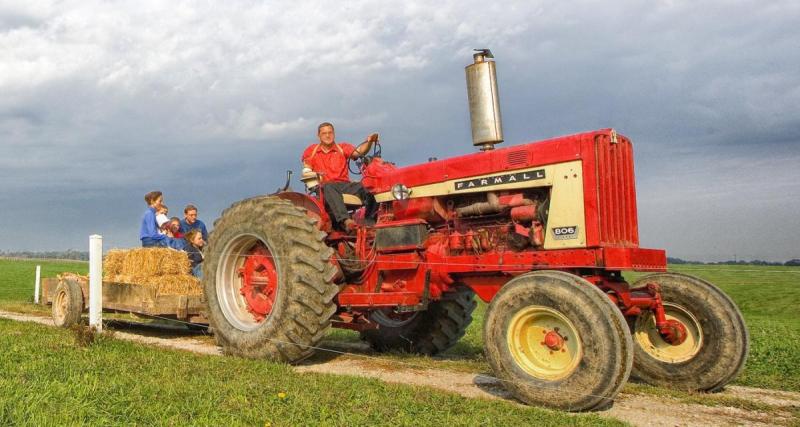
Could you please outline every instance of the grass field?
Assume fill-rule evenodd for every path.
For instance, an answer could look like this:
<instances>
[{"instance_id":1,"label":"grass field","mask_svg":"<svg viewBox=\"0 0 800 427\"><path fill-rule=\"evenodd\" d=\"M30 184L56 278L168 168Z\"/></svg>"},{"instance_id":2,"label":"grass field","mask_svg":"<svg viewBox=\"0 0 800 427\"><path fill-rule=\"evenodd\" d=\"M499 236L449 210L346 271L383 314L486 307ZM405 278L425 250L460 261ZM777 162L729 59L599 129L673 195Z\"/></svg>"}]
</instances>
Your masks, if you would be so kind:
<instances>
[{"instance_id":1,"label":"grass field","mask_svg":"<svg viewBox=\"0 0 800 427\"><path fill-rule=\"evenodd\" d=\"M0 425L121 425L330 425L622 425L593 415L571 415L501 402L470 399L421 387L391 385L375 380L316 374L298 374L286 365L228 357L215 357L147 347L119 340L102 338L88 349L77 345L70 331L0 319L0 346L7 356L0 359Z\"/></svg>"},{"instance_id":2,"label":"grass field","mask_svg":"<svg viewBox=\"0 0 800 427\"><path fill-rule=\"evenodd\" d=\"M37 311L42 311L42 309L32 304L34 293L35 271L36 265L41 265L41 278L52 277L64 272L72 272L82 274L88 274L88 263L80 262L37 260L22 260L0 259L0 308L4 309L24 312Z\"/></svg>"},{"instance_id":3,"label":"grass field","mask_svg":"<svg viewBox=\"0 0 800 427\"><path fill-rule=\"evenodd\" d=\"M229 358L212 358L143 347L114 340L103 340L90 352L75 346L66 331L0 321L0 344L15 355L13 361L0 361L0 369L9 374L0 377L0 424L13 420L44 420L24 414L28 404L56 399L74 403L79 410L71 410L68 403L50 409L75 422L117 423L131 415L134 423L170 423L182 416L199 423L228 422L249 424L266 421L298 421L297 416L310 417L324 424L338 424L353 412L376 411L376 415L359 414L356 423L431 424L472 424L482 418L490 424L601 422L595 418L567 418L557 413L466 399L419 388L386 385L375 381L294 374L283 365ZM671 270L698 276L717 284L736 301L743 313L751 334L751 351L745 369L735 384L800 391L800 285L800 269L783 267L674 265ZM45 277L64 271L86 273L87 264L0 260L0 309L20 311L44 311L30 304L35 265L41 263ZM420 366L483 372L488 370L482 351L481 327L486 305L481 303L464 338L441 358L434 359L402 354L385 355L387 363L397 359ZM146 409L140 403L150 394L167 397L168 404ZM357 335L348 331L334 330L328 341L357 341ZM633 385L625 389L634 393L664 394L668 391ZM105 405L90 396L91 391L107 393L110 403ZM100 381L101 373L112 379L113 388ZM63 385L70 382L82 384L74 390ZM291 397L284 400L275 396L282 391ZM479 418L491 406L490 417ZM445 410L456 403L460 411ZM213 408L224 408L228 414L218 413Z\"/></svg>"},{"instance_id":4,"label":"grass field","mask_svg":"<svg viewBox=\"0 0 800 427\"><path fill-rule=\"evenodd\" d=\"M223 358L148 347L102 336L89 348L80 347L71 331L0 319L0 347L4 356L0 358L0 425L74 425L78 424L111 425L342 425L623 425L594 415L572 415L536 408L528 408L509 403L465 398L427 388L387 384L377 380L316 374L297 374L287 365L228 357ZM42 264L42 275L47 278L63 271L86 273L87 264L0 260L0 309L33 312L45 311L31 304L35 264Z\"/></svg>"}]
</instances>

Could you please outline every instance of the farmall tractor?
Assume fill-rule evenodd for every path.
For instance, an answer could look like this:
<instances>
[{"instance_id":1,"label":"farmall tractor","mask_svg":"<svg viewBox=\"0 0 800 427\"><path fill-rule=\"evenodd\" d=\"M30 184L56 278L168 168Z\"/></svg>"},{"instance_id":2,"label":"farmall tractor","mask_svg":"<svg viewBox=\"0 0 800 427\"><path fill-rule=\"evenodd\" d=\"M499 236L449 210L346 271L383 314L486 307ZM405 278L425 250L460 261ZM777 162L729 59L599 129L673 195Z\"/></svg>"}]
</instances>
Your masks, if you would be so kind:
<instances>
[{"instance_id":1,"label":"farmall tractor","mask_svg":"<svg viewBox=\"0 0 800 427\"><path fill-rule=\"evenodd\" d=\"M500 149L493 146L502 141L495 64L489 51L479 50L466 70L473 140L481 152L399 168L380 159L379 147L359 164L363 182L380 203L376 224L362 222L354 233L334 229L317 186L318 177L306 175L307 193L284 191L239 201L224 211L210 238L203 269L208 315L220 345L230 354L295 363L311 355L331 326L360 331L362 338L379 351L397 350L433 355L449 349L465 334L478 298L488 303L483 328L486 358L494 373L517 398L526 403L576 411L608 407L631 374L648 383L689 390L717 391L741 372L748 350L748 333L738 308L719 288L699 278L667 272L665 251L639 247L632 147L630 140L610 128ZM622 276L625 271L652 272L631 284ZM349 195L345 201L357 218L361 201Z\"/></svg>"}]
</instances>

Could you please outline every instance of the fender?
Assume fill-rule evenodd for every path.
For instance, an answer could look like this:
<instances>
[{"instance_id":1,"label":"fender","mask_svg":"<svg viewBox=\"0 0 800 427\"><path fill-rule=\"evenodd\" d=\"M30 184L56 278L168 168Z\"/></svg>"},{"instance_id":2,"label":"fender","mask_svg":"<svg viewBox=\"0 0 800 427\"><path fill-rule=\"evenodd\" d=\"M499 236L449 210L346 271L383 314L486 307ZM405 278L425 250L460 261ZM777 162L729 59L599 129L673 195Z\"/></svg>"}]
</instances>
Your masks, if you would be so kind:
<instances>
[{"instance_id":1,"label":"fender","mask_svg":"<svg viewBox=\"0 0 800 427\"><path fill-rule=\"evenodd\" d=\"M309 217L316 219L318 228L322 231L328 232L332 231L332 224L330 218L320 200L303 193L288 191L275 193L274 196L288 201L298 207L304 209Z\"/></svg>"}]
</instances>

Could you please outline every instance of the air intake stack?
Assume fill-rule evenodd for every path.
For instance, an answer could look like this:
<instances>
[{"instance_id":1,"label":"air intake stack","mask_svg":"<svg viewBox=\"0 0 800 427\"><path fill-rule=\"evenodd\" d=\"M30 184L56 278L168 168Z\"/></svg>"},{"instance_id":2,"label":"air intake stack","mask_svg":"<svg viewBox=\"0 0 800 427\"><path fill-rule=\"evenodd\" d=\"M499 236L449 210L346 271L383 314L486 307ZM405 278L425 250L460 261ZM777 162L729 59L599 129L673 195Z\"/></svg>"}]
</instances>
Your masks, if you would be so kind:
<instances>
[{"instance_id":1,"label":"air intake stack","mask_svg":"<svg viewBox=\"0 0 800 427\"><path fill-rule=\"evenodd\" d=\"M473 144L483 150L492 150L495 144L503 142L502 124L499 101L495 62L486 60L494 57L489 49L476 49L473 55L474 63L465 67Z\"/></svg>"}]
</instances>

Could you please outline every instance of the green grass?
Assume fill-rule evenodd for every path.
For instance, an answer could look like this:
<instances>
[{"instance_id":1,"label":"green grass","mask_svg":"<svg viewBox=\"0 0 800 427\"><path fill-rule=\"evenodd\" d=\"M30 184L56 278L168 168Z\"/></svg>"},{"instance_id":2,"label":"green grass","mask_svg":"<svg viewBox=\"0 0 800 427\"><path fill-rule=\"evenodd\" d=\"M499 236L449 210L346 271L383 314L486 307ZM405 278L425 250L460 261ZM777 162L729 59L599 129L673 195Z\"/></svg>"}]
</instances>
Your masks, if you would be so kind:
<instances>
[{"instance_id":1,"label":"green grass","mask_svg":"<svg viewBox=\"0 0 800 427\"><path fill-rule=\"evenodd\" d=\"M800 307L800 268L761 266L736 266L679 265L670 267L671 271L695 275L717 285L733 299L741 310L750 333L751 344L750 353L743 372L736 380L735 384L795 391L800 391Z\"/></svg>"},{"instance_id":2,"label":"green grass","mask_svg":"<svg viewBox=\"0 0 800 427\"><path fill-rule=\"evenodd\" d=\"M22 260L0 259L0 302L32 302L34 294L35 270L37 265L41 266L41 278L54 277L63 272L71 272L81 274L88 274L88 263L80 262L53 261L45 260Z\"/></svg>"},{"instance_id":3,"label":"green grass","mask_svg":"<svg viewBox=\"0 0 800 427\"><path fill-rule=\"evenodd\" d=\"M0 360L0 425L67 425L80 424L105 425L342 425L623 425L618 422L591 415L572 415L504 402L469 399L427 388L386 384L377 380L317 374L297 374L287 365L229 357L205 356L144 346L100 336L89 348L79 347L71 331L0 319L0 343L4 356Z\"/></svg>"},{"instance_id":4,"label":"green grass","mask_svg":"<svg viewBox=\"0 0 800 427\"><path fill-rule=\"evenodd\" d=\"M293 373L281 365L227 358L236 369L228 371L215 364L225 362L205 361L204 357L155 349L147 350L134 345L103 340L97 347L104 356L96 356L107 363L120 363L123 369L102 365L98 368L115 376L114 383L127 384L124 372L144 372L145 383L130 385L139 394L156 384L147 385L148 377L156 372L161 372L172 381L171 374L164 373L166 368L149 366L147 360L133 358L137 363L127 364L128 353L142 357L140 352L169 353L165 360L174 360L177 378L187 377L196 389L198 381L210 388L221 387L217 392L196 390L199 394L218 403L227 415L215 413L212 408L199 403L190 404L180 401L184 394L171 382L165 386L178 402L171 402L164 408L143 411L143 418L134 418L134 423L155 421L166 423L177 418L170 410L188 410L194 416L191 420L201 423L217 421L251 424L272 418L245 411L241 418L231 418L229 411L250 405L265 405L271 408L262 414L272 414L273 407L280 408L286 403L267 396L282 387L290 391L301 414L312 414L324 423L338 424L337 417L347 413L355 406L372 412L375 402L382 402L380 395L396 388L406 401L401 402L392 397L386 398L393 409L380 409L380 420L402 424L417 420L418 415L405 408L426 406L414 399L421 399L419 389L388 385L366 380L328 378L313 380L332 388L331 381L339 381L352 387L362 388L365 397L358 397L342 392L334 392L335 399L319 401L321 406L334 405L325 409L309 409L318 400L314 395L320 389L324 395L327 389L308 385L298 379L291 382L296 388L285 387L271 380L277 371L282 378ZM797 315L800 304L800 269L784 267L673 265L670 270L695 275L715 283L734 299L742 311L751 334L751 352L744 370L734 384L800 391L800 319ZM440 357L430 358L404 354L388 354L380 356L389 367L394 361L415 366L473 372L490 372L483 356L482 325L486 304L480 302L474 314L474 322L468 329L465 337L455 346ZM44 278L63 271L86 273L86 264L37 261L14 261L0 260L0 309L37 311L31 303L34 271L36 263L42 265ZM33 353L47 353L48 349L62 349L63 344L53 343L68 340L63 331L38 332L47 330L30 326L16 326L5 324L0 326L0 344L3 338L12 342L11 346L24 345L28 348L39 348ZM431 401L435 415L423 419L422 424L447 422L456 424L466 422L468 418L453 418L455 413L481 407L482 402L442 394ZM84 420L118 422L119 409L102 409L89 398L89 403L80 403L82 418L64 418L80 422ZM36 377L33 384L46 393L61 393L58 398L75 400L84 395L80 389L71 394L65 390L61 391L52 376L35 377L36 368L21 374L23 378ZM12 402L36 402L35 394L23 395L27 389L17 384L16 398L3 400L2 415L15 413L25 406ZM537 422L562 423L566 420L546 411L522 415L514 412L511 416L524 418L490 418L501 425L501 420L515 424L531 416L556 418L542 418ZM212 364L213 377L195 380L184 368L180 368L181 364L205 366L206 362ZM746 402L731 403L730 399L709 399L696 395L687 395L680 398L686 401L702 400L709 404L724 404L751 409ZM358 341L358 335L351 331L333 330L325 343ZM633 393L672 396L668 390L640 385L628 385L625 390ZM256 391L261 397L246 393L240 395L239 389L224 385L213 378L226 378L231 375L237 376L242 384L242 390ZM95 354L67 346L65 352L83 363L80 354ZM454 399L462 403L458 411L448 410L441 399ZM39 366L29 351L22 351L26 358L19 363ZM260 381L248 380L241 372L259 372ZM9 377L0 377L4 381L0 387L0 396L6 396ZM89 365L82 365L89 378L94 378L93 368ZM18 328L19 333L8 339L6 331ZM338 399L347 409L339 412L335 404ZM358 415L356 423L373 421ZM92 387L106 390L105 386L97 385L95 377ZM631 281L640 275L632 273L626 275ZM127 402L123 396L118 396L116 402ZM424 390L426 396L436 392ZM38 338L31 338L34 330ZM275 414L286 414L276 409ZM115 360L116 355L126 355ZM103 411L110 413L106 419ZM515 409L503 409L504 413ZM6 349L10 344L2 344ZM352 397L356 402L348 402ZM46 391L53 387L55 391Z\"/></svg>"},{"instance_id":5,"label":"green grass","mask_svg":"<svg viewBox=\"0 0 800 427\"><path fill-rule=\"evenodd\" d=\"M66 262L43 260L20 260L0 259L0 309L24 312L49 312L49 308L31 304L34 296L35 270L37 265L41 265L41 278L54 277L63 272L70 272L82 274L88 274L88 263L80 262Z\"/></svg>"}]
</instances>

